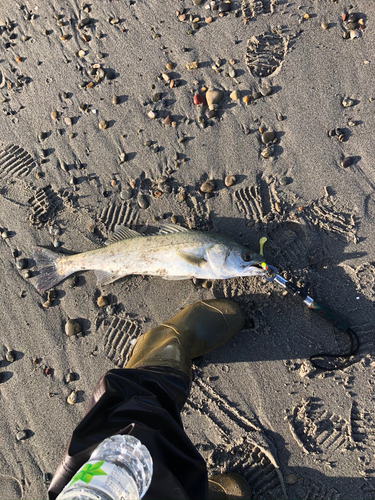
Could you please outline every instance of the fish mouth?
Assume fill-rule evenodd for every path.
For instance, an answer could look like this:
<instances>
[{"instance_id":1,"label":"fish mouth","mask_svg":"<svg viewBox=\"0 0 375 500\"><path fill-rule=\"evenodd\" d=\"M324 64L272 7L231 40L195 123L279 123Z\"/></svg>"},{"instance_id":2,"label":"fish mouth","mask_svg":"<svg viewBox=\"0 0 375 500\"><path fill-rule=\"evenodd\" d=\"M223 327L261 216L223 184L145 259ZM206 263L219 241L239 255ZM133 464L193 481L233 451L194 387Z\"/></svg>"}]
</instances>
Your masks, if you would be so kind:
<instances>
[{"instance_id":1,"label":"fish mouth","mask_svg":"<svg viewBox=\"0 0 375 500\"><path fill-rule=\"evenodd\" d=\"M259 262L255 262L249 265L247 269L247 272L249 272L249 275L264 275L266 272Z\"/></svg>"}]
</instances>

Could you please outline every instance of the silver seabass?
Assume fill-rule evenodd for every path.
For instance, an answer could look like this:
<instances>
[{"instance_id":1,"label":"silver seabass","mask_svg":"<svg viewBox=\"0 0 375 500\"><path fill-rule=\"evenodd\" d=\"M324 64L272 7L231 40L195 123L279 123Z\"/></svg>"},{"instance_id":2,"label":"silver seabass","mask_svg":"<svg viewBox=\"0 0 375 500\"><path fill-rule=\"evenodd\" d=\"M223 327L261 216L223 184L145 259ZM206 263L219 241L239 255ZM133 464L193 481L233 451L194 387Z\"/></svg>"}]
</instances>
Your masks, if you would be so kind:
<instances>
[{"instance_id":1,"label":"silver seabass","mask_svg":"<svg viewBox=\"0 0 375 500\"><path fill-rule=\"evenodd\" d=\"M159 276L169 280L180 280L192 278L211 279L223 279L241 276L260 275L264 274L264 270L258 267L263 261L263 257L259 254L250 251L230 238L221 235L191 230L172 224L163 224L157 235L145 236L120 225L105 247L69 256L59 254L39 246L34 249L33 255L38 265L44 266L37 280L37 290L43 292L54 286L70 275L79 271L94 270L98 286L109 284L125 276L134 274Z\"/></svg>"}]
</instances>

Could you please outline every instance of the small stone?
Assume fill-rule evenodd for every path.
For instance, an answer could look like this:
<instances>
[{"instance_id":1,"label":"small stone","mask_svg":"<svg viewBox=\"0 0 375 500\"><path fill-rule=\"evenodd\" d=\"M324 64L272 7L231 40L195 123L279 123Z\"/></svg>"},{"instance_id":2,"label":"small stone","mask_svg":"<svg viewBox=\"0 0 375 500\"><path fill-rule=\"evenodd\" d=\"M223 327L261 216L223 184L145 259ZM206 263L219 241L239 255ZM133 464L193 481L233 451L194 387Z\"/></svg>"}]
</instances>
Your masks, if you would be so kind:
<instances>
[{"instance_id":1,"label":"small stone","mask_svg":"<svg viewBox=\"0 0 375 500\"><path fill-rule=\"evenodd\" d=\"M67 401L68 404L73 405L77 402L77 391L72 391L70 395L68 396Z\"/></svg>"},{"instance_id":2,"label":"small stone","mask_svg":"<svg viewBox=\"0 0 375 500\"><path fill-rule=\"evenodd\" d=\"M117 105L119 101L118 102L118 98L117 96L113 96L112 99L112 103L113 105Z\"/></svg>"},{"instance_id":3,"label":"small stone","mask_svg":"<svg viewBox=\"0 0 375 500\"><path fill-rule=\"evenodd\" d=\"M6 360L10 363L14 362L16 358L16 356L13 350L10 350L6 352L5 356Z\"/></svg>"},{"instance_id":4,"label":"small stone","mask_svg":"<svg viewBox=\"0 0 375 500\"><path fill-rule=\"evenodd\" d=\"M213 19L213 17L211 16L207 17L205 20L206 24L208 24L212 23Z\"/></svg>"},{"instance_id":5,"label":"small stone","mask_svg":"<svg viewBox=\"0 0 375 500\"><path fill-rule=\"evenodd\" d=\"M145 140L144 142L144 146L149 147L151 147L152 143L152 141L150 140Z\"/></svg>"},{"instance_id":6,"label":"small stone","mask_svg":"<svg viewBox=\"0 0 375 500\"><path fill-rule=\"evenodd\" d=\"M216 109L218 103L222 100L223 96L223 92L219 90L213 90L208 90L206 93L206 100L210 110Z\"/></svg>"},{"instance_id":7,"label":"small stone","mask_svg":"<svg viewBox=\"0 0 375 500\"><path fill-rule=\"evenodd\" d=\"M310 17L309 13L305 13L303 16L304 19L307 20L310 18Z\"/></svg>"},{"instance_id":8,"label":"small stone","mask_svg":"<svg viewBox=\"0 0 375 500\"><path fill-rule=\"evenodd\" d=\"M180 189L178 193L177 194L177 199L180 203L181 202L185 201L186 197L186 191L184 189Z\"/></svg>"},{"instance_id":9,"label":"small stone","mask_svg":"<svg viewBox=\"0 0 375 500\"><path fill-rule=\"evenodd\" d=\"M179 21L184 22L186 19L186 14L182 14L178 16L179 20Z\"/></svg>"},{"instance_id":10,"label":"small stone","mask_svg":"<svg viewBox=\"0 0 375 500\"><path fill-rule=\"evenodd\" d=\"M321 23L321 27L323 30L327 30L329 26L328 22L323 22Z\"/></svg>"},{"instance_id":11,"label":"small stone","mask_svg":"<svg viewBox=\"0 0 375 500\"><path fill-rule=\"evenodd\" d=\"M38 138L40 142L44 141L47 137L47 133L42 131L42 133L41 131L38 135Z\"/></svg>"},{"instance_id":12,"label":"small stone","mask_svg":"<svg viewBox=\"0 0 375 500\"><path fill-rule=\"evenodd\" d=\"M5 230L1 233L1 237L4 239L8 239L10 235L9 231Z\"/></svg>"},{"instance_id":13,"label":"small stone","mask_svg":"<svg viewBox=\"0 0 375 500\"><path fill-rule=\"evenodd\" d=\"M353 165L354 161L354 158L352 157L346 157L341 161L340 166L343 168L347 168Z\"/></svg>"},{"instance_id":14,"label":"small stone","mask_svg":"<svg viewBox=\"0 0 375 500\"><path fill-rule=\"evenodd\" d=\"M177 224L178 222L178 217L174 215L171 216L171 221L173 224Z\"/></svg>"},{"instance_id":15,"label":"small stone","mask_svg":"<svg viewBox=\"0 0 375 500\"><path fill-rule=\"evenodd\" d=\"M251 101L251 99L250 95L245 95L242 100L247 106Z\"/></svg>"},{"instance_id":16,"label":"small stone","mask_svg":"<svg viewBox=\"0 0 375 500\"><path fill-rule=\"evenodd\" d=\"M68 374L67 374L65 379L67 383L68 383L72 382L76 380L76 374L72 372L68 372Z\"/></svg>"},{"instance_id":17,"label":"small stone","mask_svg":"<svg viewBox=\"0 0 375 500\"><path fill-rule=\"evenodd\" d=\"M68 126L72 126L72 119L69 117L65 117L64 120L65 124Z\"/></svg>"},{"instance_id":18,"label":"small stone","mask_svg":"<svg viewBox=\"0 0 375 500\"><path fill-rule=\"evenodd\" d=\"M260 92L263 97L267 96L271 94L273 89L271 85L265 85L260 88Z\"/></svg>"},{"instance_id":19,"label":"small stone","mask_svg":"<svg viewBox=\"0 0 375 500\"><path fill-rule=\"evenodd\" d=\"M212 288L212 281L206 280L202 283L201 287L208 290Z\"/></svg>"},{"instance_id":20,"label":"small stone","mask_svg":"<svg viewBox=\"0 0 375 500\"><path fill-rule=\"evenodd\" d=\"M354 105L354 101L352 99L345 97L342 101L342 106L345 107L352 107Z\"/></svg>"},{"instance_id":21,"label":"small stone","mask_svg":"<svg viewBox=\"0 0 375 500\"><path fill-rule=\"evenodd\" d=\"M170 125L172 122L170 115L166 115L168 116L166 117L162 120L162 124L165 125Z\"/></svg>"},{"instance_id":22,"label":"small stone","mask_svg":"<svg viewBox=\"0 0 375 500\"><path fill-rule=\"evenodd\" d=\"M209 180L205 182L200 186L200 191L203 193L209 193L213 192L215 188L215 183L211 180Z\"/></svg>"},{"instance_id":23,"label":"small stone","mask_svg":"<svg viewBox=\"0 0 375 500\"><path fill-rule=\"evenodd\" d=\"M97 302L98 307L103 308L101 307L105 307L110 304L109 303L108 296L104 296L102 295L98 297Z\"/></svg>"},{"instance_id":24,"label":"small stone","mask_svg":"<svg viewBox=\"0 0 375 500\"><path fill-rule=\"evenodd\" d=\"M233 186L236 182L236 177L232 174L230 174L226 176L224 182L227 187Z\"/></svg>"},{"instance_id":25,"label":"small stone","mask_svg":"<svg viewBox=\"0 0 375 500\"><path fill-rule=\"evenodd\" d=\"M172 62L168 62L166 66L166 69L170 71L171 70L173 69L173 65L174 66Z\"/></svg>"},{"instance_id":26,"label":"small stone","mask_svg":"<svg viewBox=\"0 0 375 500\"><path fill-rule=\"evenodd\" d=\"M105 120L103 120L99 122L99 129L103 130L107 128L108 124L109 123Z\"/></svg>"},{"instance_id":27,"label":"small stone","mask_svg":"<svg viewBox=\"0 0 375 500\"><path fill-rule=\"evenodd\" d=\"M280 181L280 185L285 186L289 184L290 183L290 179L288 177L284 176L282 178L281 176L279 183Z\"/></svg>"},{"instance_id":28,"label":"small stone","mask_svg":"<svg viewBox=\"0 0 375 500\"><path fill-rule=\"evenodd\" d=\"M271 142L275 139L275 132L273 131L268 131L261 134L261 139L264 144L267 144Z\"/></svg>"},{"instance_id":29,"label":"small stone","mask_svg":"<svg viewBox=\"0 0 375 500\"><path fill-rule=\"evenodd\" d=\"M205 105L206 103L206 101L204 97L199 94L195 94L193 98L193 101L194 105Z\"/></svg>"},{"instance_id":30,"label":"small stone","mask_svg":"<svg viewBox=\"0 0 375 500\"><path fill-rule=\"evenodd\" d=\"M193 3L195 6L199 6L201 4L202 0L193 0Z\"/></svg>"},{"instance_id":31,"label":"small stone","mask_svg":"<svg viewBox=\"0 0 375 500\"><path fill-rule=\"evenodd\" d=\"M186 69L189 71L191 71L198 68L198 62L196 61L192 61L194 62L190 62L186 63Z\"/></svg>"},{"instance_id":32,"label":"small stone","mask_svg":"<svg viewBox=\"0 0 375 500\"><path fill-rule=\"evenodd\" d=\"M53 120L57 120L58 116L57 110L56 112L55 110L51 112L51 117Z\"/></svg>"},{"instance_id":33,"label":"small stone","mask_svg":"<svg viewBox=\"0 0 375 500\"><path fill-rule=\"evenodd\" d=\"M232 92L229 97L234 101L236 101L240 99L240 92L237 90L236 90Z\"/></svg>"},{"instance_id":34,"label":"small stone","mask_svg":"<svg viewBox=\"0 0 375 500\"><path fill-rule=\"evenodd\" d=\"M26 268L28 264L28 263L27 259L23 258L20 258L16 263L16 265L17 269L22 270Z\"/></svg>"},{"instance_id":35,"label":"small stone","mask_svg":"<svg viewBox=\"0 0 375 500\"><path fill-rule=\"evenodd\" d=\"M131 188L126 188L122 190L120 194L120 198L125 201L130 200L132 198L133 194L133 192Z\"/></svg>"},{"instance_id":36,"label":"small stone","mask_svg":"<svg viewBox=\"0 0 375 500\"><path fill-rule=\"evenodd\" d=\"M285 476L285 483L291 485L296 484L298 480L298 479L297 475L293 473L290 473Z\"/></svg>"},{"instance_id":37,"label":"small stone","mask_svg":"<svg viewBox=\"0 0 375 500\"><path fill-rule=\"evenodd\" d=\"M277 116L277 120L279 121L283 121L284 119L283 115L280 113L278 113Z\"/></svg>"},{"instance_id":38,"label":"small stone","mask_svg":"<svg viewBox=\"0 0 375 500\"><path fill-rule=\"evenodd\" d=\"M151 100L155 103L161 100L162 96L162 93L158 92L156 94L155 92L151 98Z\"/></svg>"},{"instance_id":39,"label":"small stone","mask_svg":"<svg viewBox=\"0 0 375 500\"><path fill-rule=\"evenodd\" d=\"M19 441L21 441L27 439L27 431L25 430L20 430L22 431L17 432L16 436L16 440Z\"/></svg>"},{"instance_id":40,"label":"small stone","mask_svg":"<svg viewBox=\"0 0 375 500\"><path fill-rule=\"evenodd\" d=\"M82 328L81 324L77 321L72 319L68 319L65 325L65 332L67 336L71 337L77 335L77 334L82 332Z\"/></svg>"},{"instance_id":41,"label":"small stone","mask_svg":"<svg viewBox=\"0 0 375 500\"><path fill-rule=\"evenodd\" d=\"M236 74L235 70L234 68L230 68L228 71L228 75L232 78L235 78Z\"/></svg>"},{"instance_id":42,"label":"small stone","mask_svg":"<svg viewBox=\"0 0 375 500\"><path fill-rule=\"evenodd\" d=\"M82 50L79 50L77 54L79 58L80 57L84 57L86 54L86 52L85 51L81 49Z\"/></svg>"},{"instance_id":43,"label":"small stone","mask_svg":"<svg viewBox=\"0 0 375 500\"><path fill-rule=\"evenodd\" d=\"M64 35L60 35L60 37L59 37L61 41L66 41L70 39L71 35L69 34L62 34Z\"/></svg>"},{"instance_id":44,"label":"small stone","mask_svg":"<svg viewBox=\"0 0 375 500\"><path fill-rule=\"evenodd\" d=\"M257 91L253 91L252 96L254 100L259 99L261 96L262 98L262 96L261 92Z\"/></svg>"},{"instance_id":45,"label":"small stone","mask_svg":"<svg viewBox=\"0 0 375 500\"><path fill-rule=\"evenodd\" d=\"M227 12L231 10L231 3L229 2L220 2L219 6L218 7L219 12L222 13Z\"/></svg>"},{"instance_id":46,"label":"small stone","mask_svg":"<svg viewBox=\"0 0 375 500\"><path fill-rule=\"evenodd\" d=\"M148 200L145 195L141 194L140 193L137 197L137 202L140 208L142 209L146 209L149 207L149 203Z\"/></svg>"},{"instance_id":47,"label":"small stone","mask_svg":"<svg viewBox=\"0 0 375 500\"><path fill-rule=\"evenodd\" d=\"M23 275L25 279L29 279L31 277L31 273L30 270L26 270Z\"/></svg>"},{"instance_id":48,"label":"small stone","mask_svg":"<svg viewBox=\"0 0 375 500\"><path fill-rule=\"evenodd\" d=\"M348 126L352 127L356 126L356 122L353 120L349 120L348 122Z\"/></svg>"},{"instance_id":49,"label":"small stone","mask_svg":"<svg viewBox=\"0 0 375 500\"><path fill-rule=\"evenodd\" d=\"M79 281L79 279L77 275L75 275L70 279L68 284L69 288L73 288L76 287Z\"/></svg>"}]
</instances>

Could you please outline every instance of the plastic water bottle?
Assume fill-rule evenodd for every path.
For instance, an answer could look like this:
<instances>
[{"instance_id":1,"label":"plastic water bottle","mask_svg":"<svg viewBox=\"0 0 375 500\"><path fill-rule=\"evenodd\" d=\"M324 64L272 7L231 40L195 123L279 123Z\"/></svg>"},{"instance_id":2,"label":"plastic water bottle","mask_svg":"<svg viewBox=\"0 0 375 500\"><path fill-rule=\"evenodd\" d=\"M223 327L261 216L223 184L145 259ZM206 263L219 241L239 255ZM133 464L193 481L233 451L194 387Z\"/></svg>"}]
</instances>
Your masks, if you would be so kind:
<instances>
[{"instance_id":1,"label":"plastic water bottle","mask_svg":"<svg viewBox=\"0 0 375 500\"><path fill-rule=\"evenodd\" d=\"M135 437L128 435L116 435L106 439L94 450L89 459L79 470L58 496L56 500L140 500L146 492L151 482L153 467L151 455L146 447Z\"/></svg>"}]
</instances>

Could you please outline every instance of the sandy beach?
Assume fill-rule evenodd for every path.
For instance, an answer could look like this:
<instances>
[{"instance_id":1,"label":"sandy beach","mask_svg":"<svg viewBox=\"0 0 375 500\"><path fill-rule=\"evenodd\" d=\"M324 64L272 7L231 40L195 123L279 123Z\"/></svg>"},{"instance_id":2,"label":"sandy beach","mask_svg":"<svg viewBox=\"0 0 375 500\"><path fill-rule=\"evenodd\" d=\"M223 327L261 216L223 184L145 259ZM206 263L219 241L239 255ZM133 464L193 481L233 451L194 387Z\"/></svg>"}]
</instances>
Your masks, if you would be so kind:
<instances>
[{"instance_id":1,"label":"sandy beach","mask_svg":"<svg viewBox=\"0 0 375 500\"><path fill-rule=\"evenodd\" d=\"M109 369L125 366L130 346L140 334L163 322L197 299L224 298L235 300L245 311L246 325L229 343L194 362L194 385L182 415L186 432L208 463L209 473L238 472L249 482L255 500L370 500L375 498L374 424L375 346L374 338L375 212L374 132L375 128L375 19L371 2L335 0L250 0L219 2L204 0L93 0L86 3L76 0L0 1L0 252L2 266L0 296L1 351L0 364L0 499L46 499L49 483L72 431L81 419L95 382ZM307 282L309 294L348 320L360 341L359 351L343 369L328 371L313 367L309 357L321 352L344 353L350 348L348 338L275 283L256 277L209 281L195 280L173 281L133 275L98 289L93 271L66 279L49 293L39 294L35 286L39 270L31 256L35 244L69 255L101 247L119 224L141 231L156 228L161 220L191 229L221 233L258 252L260 237L269 239L264 248L266 262L302 288ZM66 333L66 321L73 320L73 327ZM209 95L216 91L209 110Z\"/></svg>"}]
</instances>

